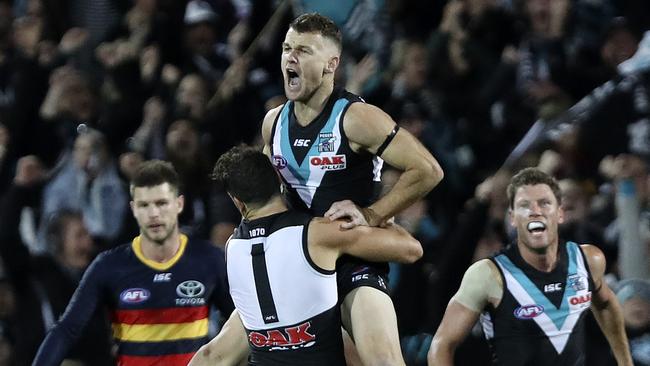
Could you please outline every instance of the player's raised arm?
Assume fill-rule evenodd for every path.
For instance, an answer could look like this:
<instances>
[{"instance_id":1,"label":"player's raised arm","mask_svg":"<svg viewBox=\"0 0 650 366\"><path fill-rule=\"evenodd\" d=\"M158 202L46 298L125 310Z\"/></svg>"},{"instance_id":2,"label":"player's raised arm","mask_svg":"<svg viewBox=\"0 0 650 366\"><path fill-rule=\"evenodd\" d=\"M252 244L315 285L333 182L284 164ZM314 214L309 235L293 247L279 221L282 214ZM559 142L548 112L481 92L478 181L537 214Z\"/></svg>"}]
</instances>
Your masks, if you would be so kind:
<instances>
[{"instance_id":1,"label":"player's raised arm","mask_svg":"<svg viewBox=\"0 0 650 366\"><path fill-rule=\"evenodd\" d=\"M398 127L391 117L380 109L372 105L363 103L353 103L345 115L344 126L345 132L349 139L352 149L356 151L364 151L379 156L388 164L396 168L402 172L396 184L386 195L370 206L362 210L363 215L368 225L373 226L379 225L427 194L441 181L444 175L439 163L421 143L407 131ZM364 223L356 219L354 212L348 212L355 207L348 205L339 207L335 205L324 215L331 219L338 219L346 216L352 218L351 224L342 226L347 228Z\"/></svg>"},{"instance_id":2,"label":"player's raised arm","mask_svg":"<svg viewBox=\"0 0 650 366\"><path fill-rule=\"evenodd\" d=\"M58 366L66 358L68 351L75 343L90 318L94 312L101 295L100 295L102 264L103 255L100 254L91 264L86 271L81 281L65 311L58 322L49 332L41 345L33 362L32 366L44 366L49 365Z\"/></svg>"},{"instance_id":3,"label":"player's raised arm","mask_svg":"<svg viewBox=\"0 0 650 366\"><path fill-rule=\"evenodd\" d=\"M581 247L587 259L593 278L595 288L593 292L591 309L602 331L609 343L618 365L633 365L624 325L624 321L621 307L615 295L609 287L604 279L604 274L606 263L605 257L601 250L592 245L582 245Z\"/></svg>"}]
</instances>

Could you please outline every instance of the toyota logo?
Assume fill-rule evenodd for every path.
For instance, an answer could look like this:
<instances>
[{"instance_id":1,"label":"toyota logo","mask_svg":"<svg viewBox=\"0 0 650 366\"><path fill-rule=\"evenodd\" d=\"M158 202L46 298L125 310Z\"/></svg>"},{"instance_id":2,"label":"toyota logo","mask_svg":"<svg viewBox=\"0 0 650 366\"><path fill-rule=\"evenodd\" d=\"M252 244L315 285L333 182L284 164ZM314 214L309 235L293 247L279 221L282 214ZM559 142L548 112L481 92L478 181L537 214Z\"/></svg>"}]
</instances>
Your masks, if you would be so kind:
<instances>
[{"instance_id":1,"label":"toyota logo","mask_svg":"<svg viewBox=\"0 0 650 366\"><path fill-rule=\"evenodd\" d=\"M189 280L181 283L176 287L176 292L179 296L187 298L199 297L203 294L205 290L205 286L201 282L194 280Z\"/></svg>"}]
</instances>

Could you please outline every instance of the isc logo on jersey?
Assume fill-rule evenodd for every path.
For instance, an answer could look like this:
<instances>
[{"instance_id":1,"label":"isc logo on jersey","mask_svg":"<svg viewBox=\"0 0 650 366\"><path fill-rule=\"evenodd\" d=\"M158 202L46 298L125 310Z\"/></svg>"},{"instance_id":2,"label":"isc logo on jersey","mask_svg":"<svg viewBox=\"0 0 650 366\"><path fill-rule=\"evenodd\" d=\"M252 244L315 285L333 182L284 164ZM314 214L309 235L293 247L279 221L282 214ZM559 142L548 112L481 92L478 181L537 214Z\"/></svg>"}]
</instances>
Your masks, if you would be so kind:
<instances>
[{"instance_id":1,"label":"isc logo on jersey","mask_svg":"<svg viewBox=\"0 0 650 366\"><path fill-rule=\"evenodd\" d=\"M131 288L125 290L121 292L120 296L120 300L124 303L131 304L141 303L145 301L150 297L150 293L147 289L141 288Z\"/></svg>"},{"instance_id":2,"label":"isc logo on jersey","mask_svg":"<svg viewBox=\"0 0 650 366\"><path fill-rule=\"evenodd\" d=\"M524 320L534 318L540 315L544 312L544 307L540 305L534 304L530 304L528 305L523 305L519 307L514 310L514 314L516 318Z\"/></svg>"},{"instance_id":3,"label":"isc logo on jersey","mask_svg":"<svg viewBox=\"0 0 650 366\"><path fill-rule=\"evenodd\" d=\"M318 168L324 170L332 171L337 170L342 170L346 168L346 155L333 155L331 156L315 156L310 158L310 165Z\"/></svg>"}]
</instances>

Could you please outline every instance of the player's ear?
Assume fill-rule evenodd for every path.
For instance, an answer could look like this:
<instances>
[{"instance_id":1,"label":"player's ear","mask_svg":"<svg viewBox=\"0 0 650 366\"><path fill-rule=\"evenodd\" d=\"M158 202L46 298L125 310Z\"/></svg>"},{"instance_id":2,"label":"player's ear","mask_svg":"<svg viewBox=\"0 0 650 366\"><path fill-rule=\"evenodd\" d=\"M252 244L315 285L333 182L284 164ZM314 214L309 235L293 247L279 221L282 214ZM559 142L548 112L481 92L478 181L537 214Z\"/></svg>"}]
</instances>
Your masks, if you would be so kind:
<instances>
[{"instance_id":1,"label":"player's ear","mask_svg":"<svg viewBox=\"0 0 650 366\"><path fill-rule=\"evenodd\" d=\"M338 67L340 60L340 56L333 56L328 59L325 69L326 74L330 73L334 73Z\"/></svg>"},{"instance_id":2,"label":"player's ear","mask_svg":"<svg viewBox=\"0 0 650 366\"><path fill-rule=\"evenodd\" d=\"M178 210L178 214L182 213L182 212L184 208L184 204L185 202L184 197L183 195L179 195L177 199Z\"/></svg>"},{"instance_id":3,"label":"player's ear","mask_svg":"<svg viewBox=\"0 0 650 366\"><path fill-rule=\"evenodd\" d=\"M509 208L508 210L508 214L509 222L512 227L515 227L514 218L514 213L512 208Z\"/></svg>"}]
</instances>

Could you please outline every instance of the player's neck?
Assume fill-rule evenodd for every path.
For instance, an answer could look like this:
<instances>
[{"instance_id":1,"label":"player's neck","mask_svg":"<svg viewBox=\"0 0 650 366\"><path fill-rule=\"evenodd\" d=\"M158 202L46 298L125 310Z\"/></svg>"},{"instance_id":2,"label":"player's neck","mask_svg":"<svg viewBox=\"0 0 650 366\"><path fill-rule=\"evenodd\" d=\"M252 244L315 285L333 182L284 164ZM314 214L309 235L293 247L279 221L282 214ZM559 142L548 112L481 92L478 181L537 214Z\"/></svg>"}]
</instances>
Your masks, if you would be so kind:
<instances>
[{"instance_id":1,"label":"player's neck","mask_svg":"<svg viewBox=\"0 0 650 366\"><path fill-rule=\"evenodd\" d=\"M161 263L171 260L179 250L181 241L178 229L176 229L173 234L162 243L163 244L156 243L148 239L143 235L140 236L142 253L144 257L150 260Z\"/></svg>"},{"instance_id":2,"label":"player's neck","mask_svg":"<svg viewBox=\"0 0 650 366\"><path fill-rule=\"evenodd\" d=\"M556 243L548 246L545 251L542 252L533 250L522 244L518 244L518 248L521 256L530 266L541 272L551 272L557 264L558 252L558 244Z\"/></svg>"},{"instance_id":3,"label":"player's neck","mask_svg":"<svg viewBox=\"0 0 650 366\"><path fill-rule=\"evenodd\" d=\"M294 113L298 122L301 126L305 126L311 123L324 109L333 91L334 86L332 81L325 80L321 85L311 96L307 101L296 101L294 108Z\"/></svg>"},{"instance_id":4,"label":"player's neck","mask_svg":"<svg viewBox=\"0 0 650 366\"><path fill-rule=\"evenodd\" d=\"M282 212L287 210L287 207L280 196L278 195L271 199L268 203L263 206L249 209L245 209L242 214L244 218L250 221L268 216Z\"/></svg>"}]
</instances>

